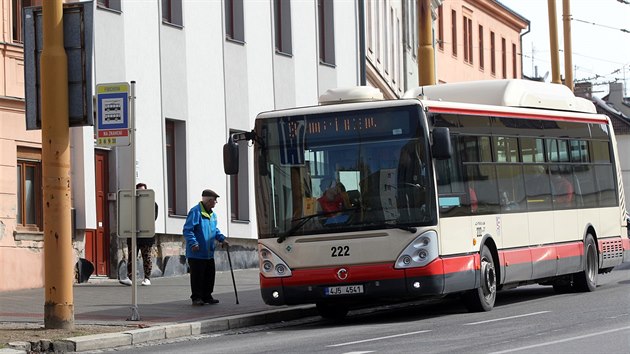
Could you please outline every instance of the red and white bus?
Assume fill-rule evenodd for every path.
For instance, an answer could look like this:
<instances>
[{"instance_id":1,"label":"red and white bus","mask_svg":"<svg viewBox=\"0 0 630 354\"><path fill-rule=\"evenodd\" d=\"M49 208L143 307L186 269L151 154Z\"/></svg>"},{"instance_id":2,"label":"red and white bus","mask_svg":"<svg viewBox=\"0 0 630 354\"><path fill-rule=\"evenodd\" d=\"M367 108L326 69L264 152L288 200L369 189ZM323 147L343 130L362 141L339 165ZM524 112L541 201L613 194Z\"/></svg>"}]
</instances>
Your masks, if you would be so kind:
<instances>
[{"instance_id":1,"label":"red and white bus","mask_svg":"<svg viewBox=\"0 0 630 354\"><path fill-rule=\"evenodd\" d=\"M245 139L254 140L256 202L261 293L265 303L272 305L315 303L323 317L343 317L352 306L458 293L470 311L491 311L498 290L533 283L553 286L556 291L595 291L597 276L630 259L623 188L615 138L609 118L596 112L592 102L576 97L565 86L520 80L497 80L418 87L396 100L383 100L379 90L366 87L332 90L321 96L319 106L272 111L258 114L253 132L231 136L224 149L226 174L238 172L237 141Z\"/></svg>"}]
</instances>

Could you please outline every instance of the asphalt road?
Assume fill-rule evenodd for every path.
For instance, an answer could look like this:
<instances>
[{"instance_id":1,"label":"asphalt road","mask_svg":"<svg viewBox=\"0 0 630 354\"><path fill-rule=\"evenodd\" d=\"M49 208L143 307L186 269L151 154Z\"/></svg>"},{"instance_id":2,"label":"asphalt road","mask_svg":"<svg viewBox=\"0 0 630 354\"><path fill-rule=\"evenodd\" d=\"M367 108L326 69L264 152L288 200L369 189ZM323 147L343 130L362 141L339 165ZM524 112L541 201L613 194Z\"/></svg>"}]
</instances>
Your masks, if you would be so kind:
<instances>
[{"instance_id":1,"label":"asphalt road","mask_svg":"<svg viewBox=\"0 0 630 354\"><path fill-rule=\"evenodd\" d=\"M555 294L551 287L533 285L500 292L494 310L483 313L468 313L457 298L448 298L438 302L420 302L351 312L346 320L340 323L331 322L312 317L271 326L262 326L239 330L159 342L133 347L119 348L115 350L134 353L165 352L211 353L412 353L630 353L630 264L625 264L611 273L599 276L597 291L590 293Z\"/></svg>"}]
</instances>

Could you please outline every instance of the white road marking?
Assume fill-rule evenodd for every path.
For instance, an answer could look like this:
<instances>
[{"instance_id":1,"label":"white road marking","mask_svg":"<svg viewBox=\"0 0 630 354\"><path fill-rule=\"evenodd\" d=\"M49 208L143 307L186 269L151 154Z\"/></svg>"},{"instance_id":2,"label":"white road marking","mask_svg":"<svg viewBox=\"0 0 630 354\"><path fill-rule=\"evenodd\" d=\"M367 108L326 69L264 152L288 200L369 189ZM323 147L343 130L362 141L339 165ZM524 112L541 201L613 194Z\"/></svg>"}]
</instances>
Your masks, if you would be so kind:
<instances>
[{"instance_id":1,"label":"white road marking","mask_svg":"<svg viewBox=\"0 0 630 354\"><path fill-rule=\"evenodd\" d=\"M575 340L579 340L595 336L607 334L611 333L630 329L630 325L625 327L619 328L600 332L592 333L585 335L579 336L558 340L527 346L517 348L513 348L501 351L490 353L493 354L499 354L519 351L551 345L556 344L567 342Z\"/></svg>"},{"instance_id":2,"label":"white road marking","mask_svg":"<svg viewBox=\"0 0 630 354\"><path fill-rule=\"evenodd\" d=\"M473 325L485 323L500 321L506 320L523 317L531 316L550 312L552 311L541 311L539 312L531 313L527 314L512 316L501 318L483 321L476 322L470 323L466 323L463 325Z\"/></svg>"},{"instance_id":3,"label":"white road marking","mask_svg":"<svg viewBox=\"0 0 630 354\"><path fill-rule=\"evenodd\" d=\"M352 351L354 352L349 352L343 354L363 354L372 353L375 351Z\"/></svg>"},{"instance_id":4,"label":"white road marking","mask_svg":"<svg viewBox=\"0 0 630 354\"><path fill-rule=\"evenodd\" d=\"M356 341L337 344L331 345L326 346L328 347L337 347L349 345L362 343L387 339L417 334L429 332L432 330L421 330L423 331L419 331L394 335L381 337L362 340Z\"/></svg>"}]
</instances>

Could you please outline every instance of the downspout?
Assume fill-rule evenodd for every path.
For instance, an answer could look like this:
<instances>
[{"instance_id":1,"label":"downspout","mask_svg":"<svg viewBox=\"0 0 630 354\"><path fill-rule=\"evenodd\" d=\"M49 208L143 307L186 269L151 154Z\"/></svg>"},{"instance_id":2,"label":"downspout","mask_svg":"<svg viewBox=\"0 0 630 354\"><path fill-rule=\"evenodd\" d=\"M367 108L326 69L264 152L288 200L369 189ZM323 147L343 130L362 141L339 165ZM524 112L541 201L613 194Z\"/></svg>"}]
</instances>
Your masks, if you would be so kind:
<instances>
[{"instance_id":1,"label":"downspout","mask_svg":"<svg viewBox=\"0 0 630 354\"><path fill-rule=\"evenodd\" d=\"M359 71L360 85L365 87L366 83L366 64L365 25L365 13L364 0L358 0L358 16L359 38Z\"/></svg>"},{"instance_id":2,"label":"downspout","mask_svg":"<svg viewBox=\"0 0 630 354\"><path fill-rule=\"evenodd\" d=\"M527 25L527 29L524 33L520 34L520 43L521 63L521 78L523 78L524 74L524 69L523 42L523 37L531 31L531 24L528 20ZM532 78L533 76L534 72L533 74L532 72Z\"/></svg>"},{"instance_id":3,"label":"downspout","mask_svg":"<svg viewBox=\"0 0 630 354\"><path fill-rule=\"evenodd\" d=\"M552 83L561 84L561 80L559 60L559 54L558 35L557 26L556 9L555 0L548 0L548 17L549 25L550 47L551 62L552 76Z\"/></svg>"}]
</instances>

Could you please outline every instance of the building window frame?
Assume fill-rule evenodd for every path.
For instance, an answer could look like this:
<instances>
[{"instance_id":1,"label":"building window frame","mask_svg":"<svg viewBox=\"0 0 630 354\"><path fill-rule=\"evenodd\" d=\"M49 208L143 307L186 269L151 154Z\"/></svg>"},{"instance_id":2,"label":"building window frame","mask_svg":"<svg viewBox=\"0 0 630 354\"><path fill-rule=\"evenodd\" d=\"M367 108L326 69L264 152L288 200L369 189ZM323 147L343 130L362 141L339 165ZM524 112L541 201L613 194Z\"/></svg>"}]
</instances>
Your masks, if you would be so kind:
<instances>
[{"instance_id":1,"label":"building window frame","mask_svg":"<svg viewBox=\"0 0 630 354\"><path fill-rule=\"evenodd\" d=\"M245 43L244 30L244 7L243 0L224 0L225 31L226 39L232 41L240 43Z\"/></svg>"},{"instance_id":2,"label":"building window frame","mask_svg":"<svg viewBox=\"0 0 630 354\"><path fill-rule=\"evenodd\" d=\"M287 55L292 55L292 24L290 0L274 0L273 7L274 5L274 16L275 44L276 52Z\"/></svg>"},{"instance_id":3,"label":"building window frame","mask_svg":"<svg viewBox=\"0 0 630 354\"><path fill-rule=\"evenodd\" d=\"M183 27L183 7L182 0L162 0L162 22L179 27Z\"/></svg>"},{"instance_id":4,"label":"building window frame","mask_svg":"<svg viewBox=\"0 0 630 354\"><path fill-rule=\"evenodd\" d=\"M517 77L517 49L516 44L512 43L512 62L513 74L512 76L515 80Z\"/></svg>"},{"instance_id":5,"label":"building window frame","mask_svg":"<svg viewBox=\"0 0 630 354\"><path fill-rule=\"evenodd\" d=\"M97 7L114 11L120 12L122 11L121 4L121 0L97 0Z\"/></svg>"},{"instance_id":6,"label":"building window frame","mask_svg":"<svg viewBox=\"0 0 630 354\"><path fill-rule=\"evenodd\" d=\"M335 57L334 24L334 1L317 0L318 16L319 52L319 58L320 64L324 64L332 66L336 66Z\"/></svg>"},{"instance_id":7,"label":"building window frame","mask_svg":"<svg viewBox=\"0 0 630 354\"><path fill-rule=\"evenodd\" d=\"M250 202L249 177L250 173L249 168L249 148L247 144L238 144L239 154L239 174L229 176L230 204L230 214L232 222L250 222ZM237 133L245 133L244 131L234 130L230 130L230 136Z\"/></svg>"},{"instance_id":8,"label":"building window frame","mask_svg":"<svg viewBox=\"0 0 630 354\"><path fill-rule=\"evenodd\" d=\"M507 79L507 54L506 39L502 37L501 39L502 61L502 77L503 79Z\"/></svg>"},{"instance_id":9,"label":"building window frame","mask_svg":"<svg viewBox=\"0 0 630 354\"><path fill-rule=\"evenodd\" d=\"M471 64L473 64L473 53L472 38L473 34L472 23L472 19L467 15L463 15L462 20L463 18L463 34L464 56L464 62Z\"/></svg>"},{"instance_id":10,"label":"building window frame","mask_svg":"<svg viewBox=\"0 0 630 354\"><path fill-rule=\"evenodd\" d=\"M17 152L16 170L17 178L16 193L17 191L16 224L16 228L22 231L43 231L43 197L42 174L41 149L18 147Z\"/></svg>"},{"instance_id":11,"label":"building window frame","mask_svg":"<svg viewBox=\"0 0 630 354\"><path fill-rule=\"evenodd\" d=\"M186 133L186 126L185 122L171 119L166 119L165 124L165 149L167 161L166 162L168 216L174 215L183 216L187 215L188 208L187 203L187 182Z\"/></svg>"},{"instance_id":12,"label":"building window frame","mask_svg":"<svg viewBox=\"0 0 630 354\"><path fill-rule=\"evenodd\" d=\"M443 5L438 6L438 36L437 41L438 45L438 49L442 51L444 50L444 26L443 9Z\"/></svg>"},{"instance_id":13,"label":"building window frame","mask_svg":"<svg viewBox=\"0 0 630 354\"><path fill-rule=\"evenodd\" d=\"M478 36L479 56L479 69L483 71L484 69L484 29L483 25L479 25L478 28Z\"/></svg>"},{"instance_id":14,"label":"building window frame","mask_svg":"<svg viewBox=\"0 0 630 354\"><path fill-rule=\"evenodd\" d=\"M457 48L458 44L457 39L457 15L456 10L451 10L452 23L451 24L452 34L451 32L452 42L452 55L456 58L458 53Z\"/></svg>"},{"instance_id":15,"label":"building window frame","mask_svg":"<svg viewBox=\"0 0 630 354\"><path fill-rule=\"evenodd\" d=\"M494 31L490 31L490 44L491 64L491 75L495 76L496 74L496 50L495 39L495 35Z\"/></svg>"}]
</instances>

